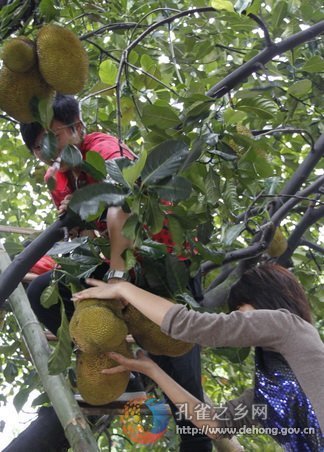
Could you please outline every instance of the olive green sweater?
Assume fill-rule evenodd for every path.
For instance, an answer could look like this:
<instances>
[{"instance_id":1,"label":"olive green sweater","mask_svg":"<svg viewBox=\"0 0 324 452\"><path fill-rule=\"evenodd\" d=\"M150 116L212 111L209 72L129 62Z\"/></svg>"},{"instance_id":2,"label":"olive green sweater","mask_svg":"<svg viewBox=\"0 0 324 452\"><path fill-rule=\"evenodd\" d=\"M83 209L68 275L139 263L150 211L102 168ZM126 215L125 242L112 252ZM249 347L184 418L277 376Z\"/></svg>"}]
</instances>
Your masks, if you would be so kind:
<instances>
[{"instance_id":1,"label":"olive green sweater","mask_svg":"<svg viewBox=\"0 0 324 452\"><path fill-rule=\"evenodd\" d=\"M320 425L322 432L324 432L324 345L317 331L312 325L285 309L271 310L262 309L242 312L236 311L229 314L216 314L196 312L178 304L169 309L162 322L161 330L174 338L209 347L237 347L258 346L270 351L280 353L286 360L295 375L305 394L311 403ZM248 407L253 404L254 393L251 388L243 393L241 397L227 403L232 418L230 422L225 421L226 426L240 427L244 425L256 423L249 416L238 421L234 420L235 408L241 402Z\"/></svg>"}]
</instances>

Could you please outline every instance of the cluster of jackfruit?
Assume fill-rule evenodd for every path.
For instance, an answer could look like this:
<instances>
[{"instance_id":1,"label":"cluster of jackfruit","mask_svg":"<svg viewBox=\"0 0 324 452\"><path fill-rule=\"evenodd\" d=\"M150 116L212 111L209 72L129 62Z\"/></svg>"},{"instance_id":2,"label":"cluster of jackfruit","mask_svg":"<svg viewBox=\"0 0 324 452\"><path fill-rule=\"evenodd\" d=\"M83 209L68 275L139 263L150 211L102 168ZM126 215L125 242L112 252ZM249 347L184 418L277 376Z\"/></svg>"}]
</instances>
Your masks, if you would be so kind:
<instances>
[{"instance_id":1,"label":"cluster of jackfruit","mask_svg":"<svg viewBox=\"0 0 324 452\"><path fill-rule=\"evenodd\" d=\"M116 374L102 374L101 370L113 367L118 364L108 356L106 352L113 351L132 358L131 351L126 341L126 337L129 332L138 344L148 352L156 355L179 356L189 351L194 345L171 338L163 333L158 326L141 314L137 309L130 305L123 309L120 303L115 300L107 300L89 299L78 303L69 325L70 336L78 348L76 372L78 390L85 401L93 405L103 405L115 400L125 391L129 378L129 371Z\"/></svg>"},{"instance_id":2,"label":"cluster of jackfruit","mask_svg":"<svg viewBox=\"0 0 324 452\"><path fill-rule=\"evenodd\" d=\"M72 31L53 24L49 24L44 26L39 30L35 42L28 38L22 37L13 38L7 41L2 50L3 65L0 71L0 108L16 120L26 123L33 122L37 117L37 102L44 99L51 102L56 91L65 94L75 94L83 88L88 76L88 62L87 55L79 39Z\"/></svg>"},{"instance_id":3,"label":"cluster of jackfruit","mask_svg":"<svg viewBox=\"0 0 324 452\"><path fill-rule=\"evenodd\" d=\"M78 346L76 373L78 390L85 401L90 404L95 405L100 405L109 403L119 397L126 389L129 379L129 372L124 372L113 375L102 374L101 370L110 368L118 365L106 353L110 351L115 351L124 355L131 357L131 353L126 342L126 337L128 330L125 322L121 317L121 307L114 301L110 302L106 300L89 299L75 305L77 306L69 324L70 335L73 341Z\"/></svg>"}]
</instances>

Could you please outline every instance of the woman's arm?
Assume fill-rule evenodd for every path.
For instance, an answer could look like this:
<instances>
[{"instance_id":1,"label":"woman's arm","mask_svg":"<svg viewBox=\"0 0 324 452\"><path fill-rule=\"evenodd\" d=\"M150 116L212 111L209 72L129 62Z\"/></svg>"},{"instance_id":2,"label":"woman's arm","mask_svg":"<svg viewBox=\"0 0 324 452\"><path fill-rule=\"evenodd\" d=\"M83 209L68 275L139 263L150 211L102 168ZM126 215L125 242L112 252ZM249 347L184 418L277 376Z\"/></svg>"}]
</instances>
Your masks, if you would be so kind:
<instances>
[{"instance_id":1,"label":"woman's arm","mask_svg":"<svg viewBox=\"0 0 324 452\"><path fill-rule=\"evenodd\" d=\"M288 311L280 310L267 310L263 309L244 312L234 311L229 314L203 313L193 310L188 310L185 305L174 304L166 299L150 293L127 282L119 282L112 285L108 285L100 281L89 279L87 283L97 286L73 295L73 300L77 301L88 298L121 299L135 307L147 317L161 327L162 331L173 338L198 344L202 346L219 347L238 347L259 346L270 347L275 351L281 351L292 328L293 321L292 316ZM302 319L298 319L301 323L305 323Z\"/></svg>"},{"instance_id":2,"label":"woman's arm","mask_svg":"<svg viewBox=\"0 0 324 452\"><path fill-rule=\"evenodd\" d=\"M219 437L217 429L219 425L218 421L213 419L215 412L212 406L201 401L194 396L177 383L156 364L152 360L145 356L143 352L139 350L138 355L138 359L130 359L116 353L108 353L120 365L110 369L103 370L102 373L111 374L115 374L124 371L125 369L140 372L148 376L157 383L157 384L175 405L185 414L187 419L189 420L200 429L203 429L203 433L215 439Z\"/></svg>"},{"instance_id":3,"label":"woman's arm","mask_svg":"<svg viewBox=\"0 0 324 452\"><path fill-rule=\"evenodd\" d=\"M160 326L165 315L174 304L164 298L158 296L139 288L132 284L124 281L112 285L93 279L87 279L86 282L91 285L96 286L74 294L72 299L77 302L89 298L112 299L121 299L127 303L131 304L151 320Z\"/></svg>"}]
</instances>

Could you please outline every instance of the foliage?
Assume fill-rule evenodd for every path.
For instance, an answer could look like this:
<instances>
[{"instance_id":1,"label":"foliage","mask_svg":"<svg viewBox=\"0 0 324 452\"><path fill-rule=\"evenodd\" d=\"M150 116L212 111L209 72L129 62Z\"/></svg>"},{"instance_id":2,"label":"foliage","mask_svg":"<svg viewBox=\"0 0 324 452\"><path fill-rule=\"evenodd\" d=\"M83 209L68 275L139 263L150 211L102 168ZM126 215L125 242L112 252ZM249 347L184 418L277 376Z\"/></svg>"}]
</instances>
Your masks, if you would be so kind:
<instances>
[{"instance_id":1,"label":"foliage","mask_svg":"<svg viewBox=\"0 0 324 452\"><path fill-rule=\"evenodd\" d=\"M77 0L44 0L33 2L14 0L0 10L0 27L1 45L13 34L34 37L42 24L53 21L71 29L80 37L89 55L90 77L85 89L78 95L88 131L100 130L119 136L139 156L135 162L119 161L103 166L103 162L90 156L87 168L93 174L106 175L106 180L75 194L70 207L90 222L101 214L106 205L122 205L133 214L125 226L125 235L134 239L137 247L155 259L163 250L147 239L147 231L158 232L167 216L178 253L185 240L191 253L194 248L192 271L207 263L213 271L212 277L206 277L205 286L218 285L227 280L224 271L230 262L234 270L242 258L270 259L265 250L273 235L272 223L281 227L288 240L288 252L278 260L285 265L291 266L306 288L320 332L324 335L321 270L323 265L323 194L322 165L323 146L317 149L314 144L323 132L323 44L319 35L312 35L281 53L256 63L250 72L240 73L242 66L279 43L323 19L322 3L318 0L214 1L150 1L142 4L131 0L81 2ZM45 167L34 160L21 142L17 123L3 114L0 118L1 142L0 165L1 182L0 186L1 204L0 221L3 225L42 228L52 223L55 217L43 179ZM30 365L16 357L18 331L8 314L6 331L2 336L1 358L6 382L15 385L22 401L27 386L34 388L36 384L24 381ZM106 243L98 241L78 244L69 259L61 256L58 260L69 275L84 275L100 263L99 251L109 254ZM229 381L226 397L234 395L233 388L243 389L252 372L249 363L240 369L218 357L217 365ZM219 382L211 377L208 364L204 382L209 394L219 400ZM4 234L7 249L18 251L22 238ZM234 73L240 76L230 90L222 80ZM264 450L268 440L255 438L256 446ZM211 351L205 351L206 364L216 359ZM126 258L129 268L134 263L134 256L127 253Z\"/></svg>"}]
</instances>

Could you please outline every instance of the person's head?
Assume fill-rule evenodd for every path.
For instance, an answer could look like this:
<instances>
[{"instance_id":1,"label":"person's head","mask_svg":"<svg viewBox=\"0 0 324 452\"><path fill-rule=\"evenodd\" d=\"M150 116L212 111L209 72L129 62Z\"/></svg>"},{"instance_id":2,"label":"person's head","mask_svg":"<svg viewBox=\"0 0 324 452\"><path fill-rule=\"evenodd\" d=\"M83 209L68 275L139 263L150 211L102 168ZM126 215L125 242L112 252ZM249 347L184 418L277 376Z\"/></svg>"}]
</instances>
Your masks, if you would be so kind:
<instances>
[{"instance_id":1,"label":"person's head","mask_svg":"<svg viewBox=\"0 0 324 452\"><path fill-rule=\"evenodd\" d=\"M82 141L83 129L84 126L80 117L80 111L78 102L73 96L67 95L57 94L54 99L52 107L53 107L53 119L50 125L50 131L55 135L57 142L57 155L69 144L73 144L78 145ZM20 129L22 137L26 145L30 150L38 159L42 160L41 147L45 133L46 133L43 127L37 122L26 124L21 124Z\"/></svg>"},{"instance_id":2,"label":"person's head","mask_svg":"<svg viewBox=\"0 0 324 452\"><path fill-rule=\"evenodd\" d=\"M238 283L233 286L230 292L228 301L228 305L231 311L236 310L245 305L250 305L255 309L271 309L273 310L283 308L299 316L307 322L312 323L311 309L302 286L291 272L282 266L275 264L266 263L254 267L246 271L242 276Z\"/></svg>"}]
</instances>

